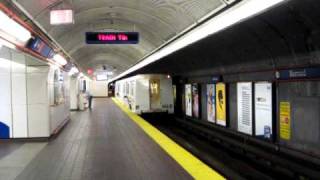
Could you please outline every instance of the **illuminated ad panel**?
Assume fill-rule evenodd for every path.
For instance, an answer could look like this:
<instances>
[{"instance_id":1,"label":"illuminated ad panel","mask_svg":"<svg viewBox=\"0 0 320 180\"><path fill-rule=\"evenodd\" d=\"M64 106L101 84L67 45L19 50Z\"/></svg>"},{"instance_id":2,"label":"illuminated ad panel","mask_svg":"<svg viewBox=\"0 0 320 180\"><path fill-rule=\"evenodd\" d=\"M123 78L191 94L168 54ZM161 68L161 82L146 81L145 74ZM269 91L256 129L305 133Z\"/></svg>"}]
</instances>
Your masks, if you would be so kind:
<instances>
[{"instance_id":1,"label":"illuminated ad panel","mask_svg":"<svg viewBox=\"0 0 320 180\"><path fill-rule=\"evenodd\" d=\"M193 117L198 118L199 118L199 88L198 84L193 84L192 87L192 111Z\"/></svg>"},{"instance_id":2,"label":"illuminated ad panel","mask_svg":"<svg viewBox=\"0 0 320 180\"><path fill-rule=\"evenodd\" d=\"M50 13L50 24L53 25L67 24L71 24L75 22L74 21L73 10L69 9L65 9L63 10L51 10Z\"/></svg>"},{"instance_id":3,"label":"illuminated ad panel","mask_svg":"<svg viewBox=\"0 0 320 180\"><path fill-rule=\"evenodd\" d=\"M221 125L222 126L226 126L226 92L226 85L223 83L219 83L217 84L216 85L216 106L217 120L217 124Z\"/></svg>"},{"instance_id":4,"label":"illuminated ad panel","mask_svg":"<svg viewBox=\"0 0 320 180\"><path fill-rule=\"evenodd\" d=\"M237 101L238 119L238 131L249 135L252 135L252 82L247 82L243 83L237 83Z\"/></svg>"},{"instance_id":5,"label":"illuminated ad panel","mask_svg":"<svg viewBox=\"0 0 320 180\"><path fill-rule=\"evenodd\" d=\"M207 84L207 120L210 122L215 123L216 115L216 99L215 101L216 96L215 89L215 85L213 84Z\"/></svg>"},{"instance_id":6,"label":"illuminated ad panel","mask_svg":"<svg viewBox=\"0 0 320 180\"><path fill-rule=\"evenodd\" d=\"M137 44L139 41L139 33L137 32L86 32L86 43L89 44Z\"/></svg>"},{"instance_id":7,"label":"illuminated ad panel","mask_svg":"<svg viewBox=\"0 0 320 180\"><path fill-rule=\"evenodd\" d=\"M272 110L272 83L266 82L261 82L259 83L255 83L255 135L262 138L271 139L272 137L272 115L273 117Z\"/></svg>"},{"instance_id":8,"label":"illuminated ad panel","mask_svg":"<svg viewBox=\"0 0 320 180\"><path fill-rule=\"evenodd\" d=\"M185 87L185 105L186 115L188 116L192 116L192 95L191 84L186 84Z\"/></svg>"}]
</instances>

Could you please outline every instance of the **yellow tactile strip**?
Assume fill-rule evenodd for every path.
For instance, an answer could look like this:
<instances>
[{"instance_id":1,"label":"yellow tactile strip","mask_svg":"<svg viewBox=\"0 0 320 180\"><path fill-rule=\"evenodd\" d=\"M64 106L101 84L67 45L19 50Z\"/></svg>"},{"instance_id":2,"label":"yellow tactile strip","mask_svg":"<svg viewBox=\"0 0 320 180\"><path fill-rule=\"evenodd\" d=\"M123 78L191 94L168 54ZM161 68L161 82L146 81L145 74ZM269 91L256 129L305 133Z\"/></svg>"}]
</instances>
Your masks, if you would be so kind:
<instances>
[{"instance_id":1,"label":"yellow tactile strip","mask_svg":"<svg viewBox=\"0 0 320 180\"><path fill-rule=\"evenodd\" d=\"M164 150L190 174L193 178L201 180L221 180L225 178L194 156L183 148L168 137L139 116L129 110L122 102L115 98L112 98L115 103L139 126L143 129L146 134L147 134Z\"/></svg>"}]
</instances>

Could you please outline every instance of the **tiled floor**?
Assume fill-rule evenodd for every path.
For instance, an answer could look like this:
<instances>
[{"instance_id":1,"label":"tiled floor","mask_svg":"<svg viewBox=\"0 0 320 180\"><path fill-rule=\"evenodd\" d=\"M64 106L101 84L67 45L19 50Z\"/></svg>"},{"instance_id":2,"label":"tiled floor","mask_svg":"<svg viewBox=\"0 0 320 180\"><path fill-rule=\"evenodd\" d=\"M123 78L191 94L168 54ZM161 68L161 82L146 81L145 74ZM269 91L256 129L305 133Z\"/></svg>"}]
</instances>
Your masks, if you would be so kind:
<instances>
[{"instance_id":1,"label":"tiled floor","mask_svg":"<svg viewBox=\"0 0 320 180\"><path fill-rule=\"evenodd\" d=\"M78 180L100 180L110 179L114 180L133 179L192 179L192 178L133 122L109 99L100 98L102 99L94 99L92 111L78 112L73 112L71 121L57 138L50 141L32 160L24 169L15 170L20 173L16 179L21 180L65 180L69 179ZM0 176L1 174L1 165L3 158L0 161ZM36 144L26 143L32 147ZM1 175L0 180L5 179Z\"/></svg>"}]
</instances>

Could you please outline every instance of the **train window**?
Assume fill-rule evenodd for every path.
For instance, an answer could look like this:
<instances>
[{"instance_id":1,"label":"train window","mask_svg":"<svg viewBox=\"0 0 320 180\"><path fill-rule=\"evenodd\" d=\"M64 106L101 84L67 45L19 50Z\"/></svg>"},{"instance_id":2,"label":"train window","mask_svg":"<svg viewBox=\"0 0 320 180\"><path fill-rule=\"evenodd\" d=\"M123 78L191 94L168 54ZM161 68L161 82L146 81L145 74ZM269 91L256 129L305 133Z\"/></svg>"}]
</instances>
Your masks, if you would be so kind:
<instances>
[{"instance_id":1,"label":"train window","mask_svg":"<svg viewBox=\"0 0 320 180\"><path fill-rule=\"evenodd\" d=\"M150 108L153 109L157 109L161 108L160 97L160 79L152 79L154 80L150 80Z\"/></svg>"}]
</instances>

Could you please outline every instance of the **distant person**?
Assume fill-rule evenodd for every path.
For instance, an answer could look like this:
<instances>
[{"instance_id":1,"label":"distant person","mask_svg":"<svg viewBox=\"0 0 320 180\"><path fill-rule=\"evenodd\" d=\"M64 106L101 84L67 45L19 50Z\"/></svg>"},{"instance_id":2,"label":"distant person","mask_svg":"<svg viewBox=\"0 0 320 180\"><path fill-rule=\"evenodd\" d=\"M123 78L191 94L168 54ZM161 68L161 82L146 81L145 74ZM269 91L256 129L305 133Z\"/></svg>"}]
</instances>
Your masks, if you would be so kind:
<instances>
[{"instance_id":1,"label":"distant person","mask_svg":"<svg viewBox=\"0 0 320 180\"><path fill-rule=\"evenodd\" d=\"M90 92L87 92L88 100L88 104L89 102L88 107L91 111L92 107L92 101L93 97Z\"/></svg>"}]
</instances>

